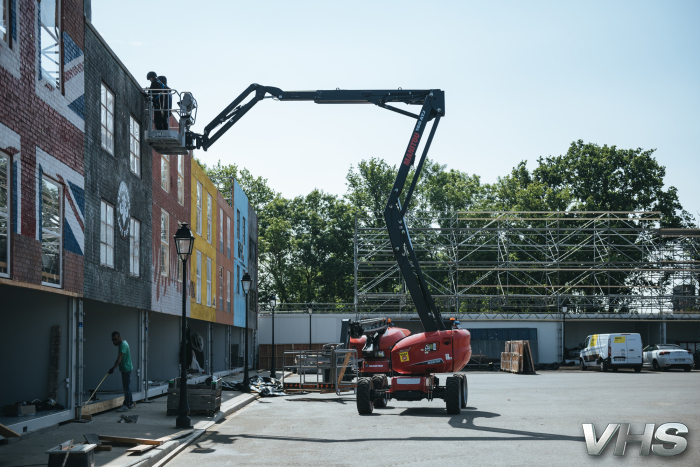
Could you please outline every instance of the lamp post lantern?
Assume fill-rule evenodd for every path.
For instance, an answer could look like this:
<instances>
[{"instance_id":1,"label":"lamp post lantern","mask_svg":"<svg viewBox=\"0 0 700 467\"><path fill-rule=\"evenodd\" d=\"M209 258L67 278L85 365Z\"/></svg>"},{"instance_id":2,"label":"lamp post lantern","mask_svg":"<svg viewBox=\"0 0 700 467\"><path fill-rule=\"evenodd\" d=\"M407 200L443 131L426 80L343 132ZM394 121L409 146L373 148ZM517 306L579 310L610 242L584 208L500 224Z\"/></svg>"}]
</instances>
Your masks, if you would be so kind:
<instances>
[{"instance_id":1,"label":"lamp post lantern","mask_svg":"<svg viewBox=\"0 0 700 467\"><path fill-rule=\"evenodd\" d=\"M307 307L307 309L309 316L309 341L310 347L309 345L309 350L312 350L312 322L313 304L309 303Z\"/></svg>"},{"instance_id":2,"label":"lamp post lantern","mask_svg":"<svg viewBox=\"0 0 700 467\"><path fill-rule=\"evenodd\" d=\"M181 223L180 227L174 236L177 252L182 262L182 316L180 360L181 369L180 384L180 397L176 422L176 428L191 428L191 421L188 415L190 410L188 405L187 382L186 355L186 335L187 323L186 310L187 288L187 261L193 250L194 238L189 228L187 223Z\"/></svg>"},{"instance_id":3,"label":"lamp post lantern","mask_svg":"<svg viewBox=\"0 0 700 467\"><path fill-rule=\"evenodd\" d=\"M248 272L246 272L241 280L242 285L245 295L245 314L246 312L245 321L245 338L244 353L245 351L244 367L243 392L250 392L249 367L248 335L248 297L252 282L252 280Z\"/></svg>"},{"instance_id":4,"label":"lamp post lantern","mask_svg":"<svg viewBox=\"0 0 700 467\"><path fill-rule=\"evenodd\" d=\"M272 311L272 359L270 373L270 378L276 378L275 355L275 309L277 300L275 294L272 294L269 298L269 305Z\"/></svg>"}]
</instances>

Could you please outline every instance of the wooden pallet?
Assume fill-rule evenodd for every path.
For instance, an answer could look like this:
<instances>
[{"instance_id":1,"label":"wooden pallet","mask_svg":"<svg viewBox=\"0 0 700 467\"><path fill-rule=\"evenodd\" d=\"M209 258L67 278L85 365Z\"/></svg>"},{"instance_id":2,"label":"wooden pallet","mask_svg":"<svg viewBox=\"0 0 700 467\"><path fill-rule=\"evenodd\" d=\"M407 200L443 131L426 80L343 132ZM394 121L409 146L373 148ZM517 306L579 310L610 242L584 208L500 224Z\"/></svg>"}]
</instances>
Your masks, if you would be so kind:
<instances>
[{"instance_id":1,"label":"wooden pallet","mask_svg":"<svg viewBox=\"0 0 700 467\"><path fill-rule=\"evenodd\" d=\"M501 355L501 370L520 374L535 374L535 368L529 341L507 341L505 345L505 350Z\"/></svg>"}]
</instances>

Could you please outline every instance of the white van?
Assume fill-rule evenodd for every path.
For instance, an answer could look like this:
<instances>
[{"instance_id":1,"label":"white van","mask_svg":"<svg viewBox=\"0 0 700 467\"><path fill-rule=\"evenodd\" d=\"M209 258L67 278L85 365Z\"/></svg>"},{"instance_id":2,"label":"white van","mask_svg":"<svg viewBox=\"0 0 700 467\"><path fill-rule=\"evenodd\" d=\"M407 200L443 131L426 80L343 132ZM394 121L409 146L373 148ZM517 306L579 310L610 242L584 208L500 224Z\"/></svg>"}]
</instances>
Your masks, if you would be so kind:
<instances>
[{"instance_id":1,"label":"white van","mask_svg":"<svg viewBox=\"0 0 700 467\"><path fill-rule=\"evenodd\" d=\"M642 342L640 334L636 333L621 333L619 334L600 334L588 336L584 347L580 353L580 369L584 371L593 366L599 367L600 371L604 372L611 368L614 372L621 368L633 368L636 372L640 372L642 368Z\"/></svg>"}]
</instances>

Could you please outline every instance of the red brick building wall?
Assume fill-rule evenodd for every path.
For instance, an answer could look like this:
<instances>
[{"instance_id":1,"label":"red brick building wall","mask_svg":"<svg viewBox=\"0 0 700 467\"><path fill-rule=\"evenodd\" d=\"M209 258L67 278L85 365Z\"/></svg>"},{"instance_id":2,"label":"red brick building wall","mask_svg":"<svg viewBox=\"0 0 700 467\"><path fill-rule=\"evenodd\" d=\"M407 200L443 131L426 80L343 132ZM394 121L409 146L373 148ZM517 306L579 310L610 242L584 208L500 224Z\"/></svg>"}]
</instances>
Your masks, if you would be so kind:
<instances>
[{"instance_id":1,"label":"red brick building wall","mask_svg":"<svg viewBox=\"0 0 700 467\"><path fill-rule=\"evenodd\" d=\"M153 150L153 223L152 288L152 310L165 313L179 315L182 310L182 284L178 279L178 268L181 264L173 239L180 222L190 222L191 190L191 154L181 156L173 155L167 156L169 160L168 180L169 184L169 190L163 189L161 176L163 159L159 153ZM161 272L161 214L164 210L168 215L169 262L168 275L164 276ZM178 157L182 157L183 172L181 176L184 182L182 205L178 200ZM176 118L171 118L170 127L177 126ZM189 315L189 298L186 302L188 317ZM188 282L188 292L191 296L191 288ZM186 269L191 270L189 262Z\"/></svg>"},{"instance_id":2,"label":"red brick building wall","mask_svg":"<svg viewBox=\"0 0 700 467\"><path fill-rule=\"evenodd\" d=\"M217 226L217 256L216 260L218 277L217 282L219 289L217 292L219 299L217 303L216 314L216 322L222 324L233 325L233 294L232 283L234 280L234 255L233 242L235 238L234 233L234 210L224 198L221 192L217 192L217 209L219 209L217 216L217 222L223 222Z\"/></svg>"},{"instance_id":3,"label":"red brick building wall","mask_svg":"<svg viewBox=\"0 0 700 467\"><path fill-rule=\"evenodd\" d=\"M17 0L10 19L11 39L0 43L0 151L10 157L11 170L10 279L41 285L41 244L37 230L37 213L40 206L37 191L42 173L50 177L62 187L63 195L61 200L63 237L62 262L62 289L82 294L84 209L83 192L84 110L84 75L82 69L85 27L82 0L62 0L61 42L62 84L60 90L41 77L37 32L39 4L33 0ZM65 234L68 227L76 241Z\"/></svg>"}]
</instances>

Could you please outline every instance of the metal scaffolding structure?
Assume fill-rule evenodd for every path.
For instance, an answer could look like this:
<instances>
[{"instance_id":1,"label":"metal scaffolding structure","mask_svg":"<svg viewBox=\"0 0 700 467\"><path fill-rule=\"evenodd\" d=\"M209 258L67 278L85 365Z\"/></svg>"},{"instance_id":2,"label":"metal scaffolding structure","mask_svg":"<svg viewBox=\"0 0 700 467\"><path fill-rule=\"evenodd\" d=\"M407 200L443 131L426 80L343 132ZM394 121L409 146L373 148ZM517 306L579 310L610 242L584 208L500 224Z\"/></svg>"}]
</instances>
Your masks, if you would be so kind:
<instances>
[{"instance_id":1,"label":"metal scaffolding structure","mask_svg":"<svg viewBox=\"0 0 700 467\"><path fill-rule=\"evenodd\" d=\"M586 317L598 316L611 318L640 316L652 319L670 315L676 318L699 319L698 282L700 270L700 229L660 229L661 212L525 211L472 211L468 212L416 212L408 219L412 243L437 304L443 314L465 318L477 316L526 316L537 319L553 319L553 314ZM370 212L356 220L355 237L355 295L354 312L359 315L379 313L409 317L414 314L413 305L393 256L385 229L378 214Z\"/></svg>"}]
</instances>

